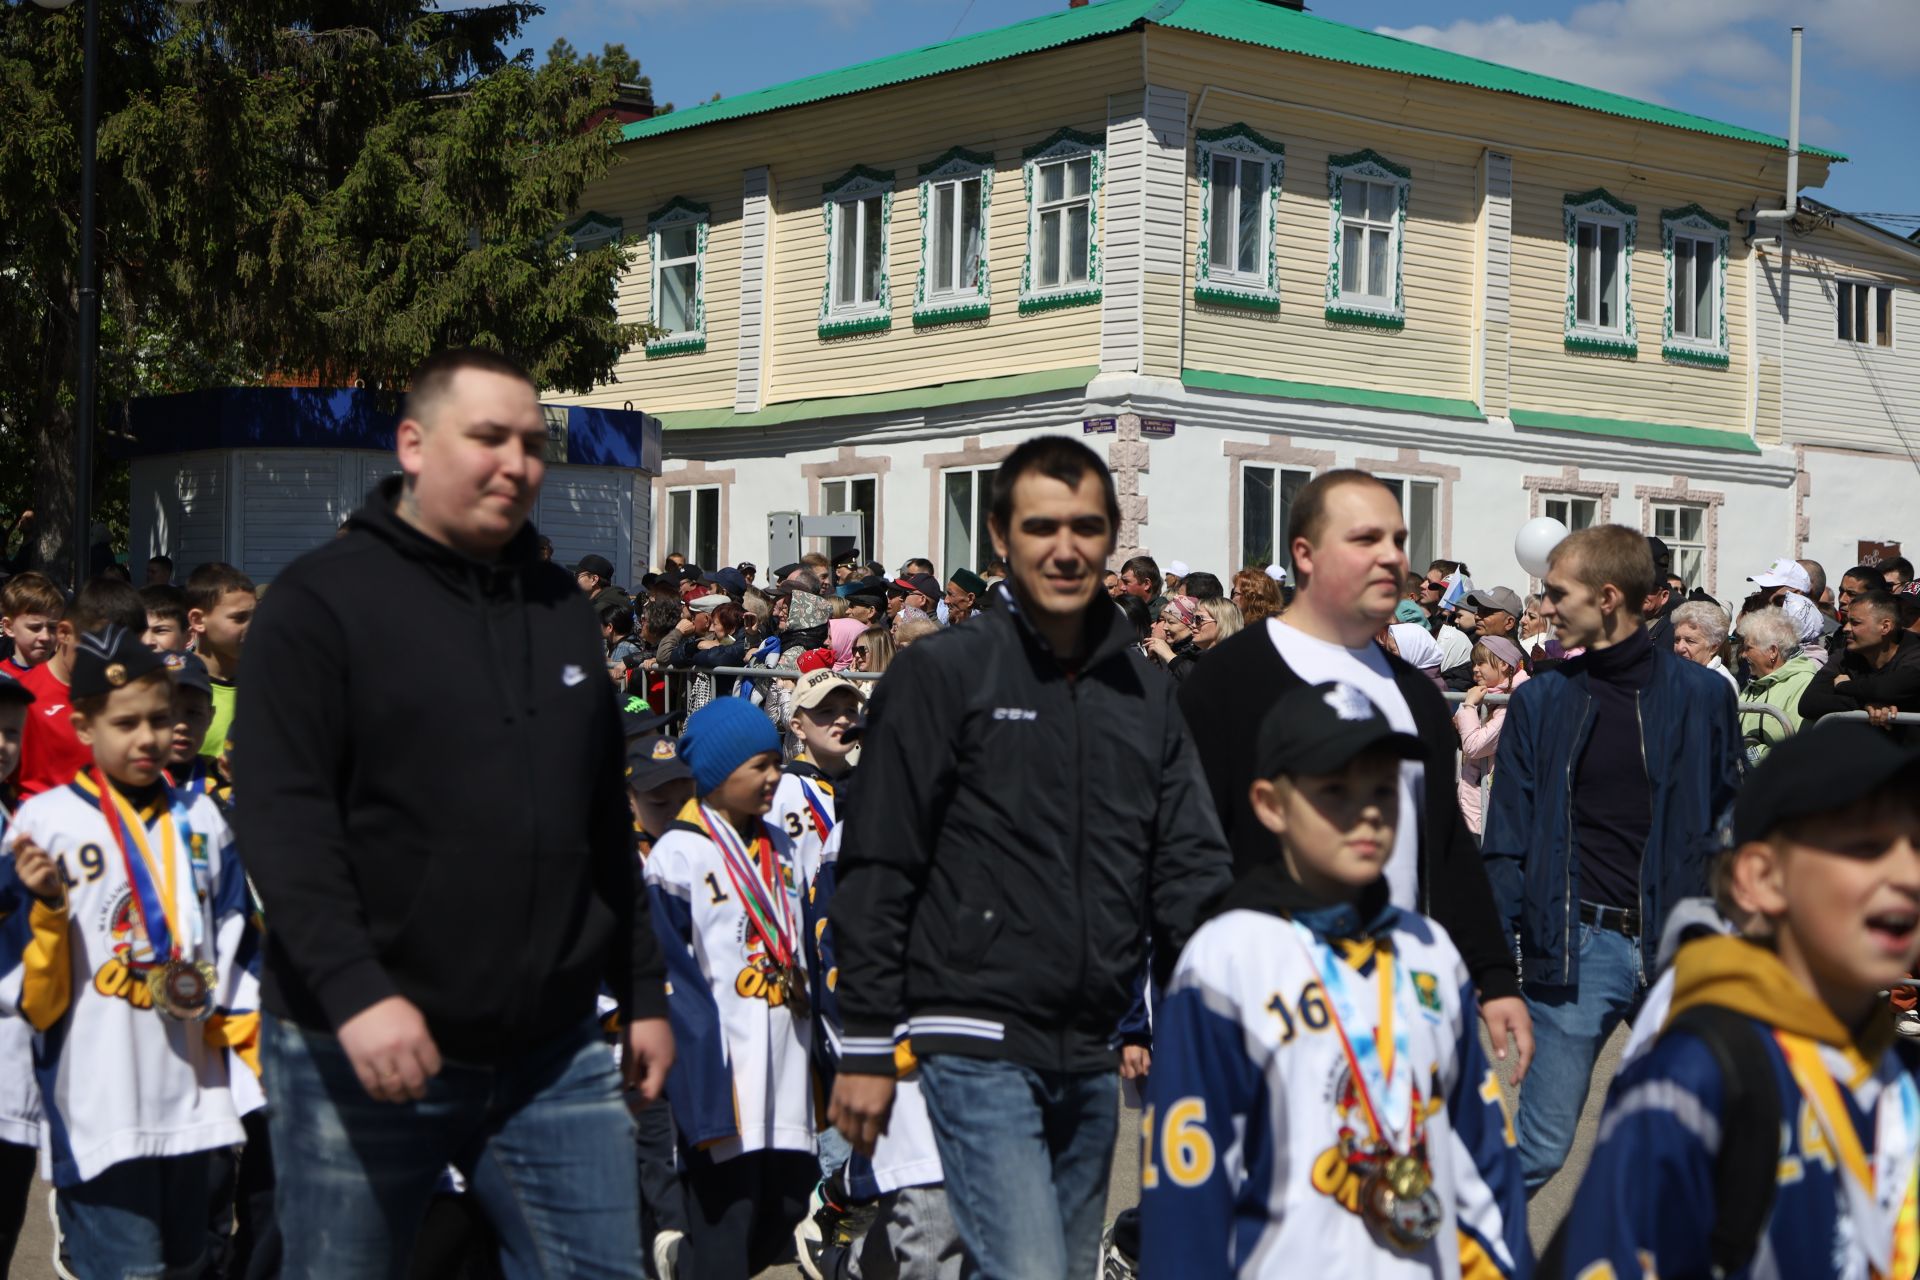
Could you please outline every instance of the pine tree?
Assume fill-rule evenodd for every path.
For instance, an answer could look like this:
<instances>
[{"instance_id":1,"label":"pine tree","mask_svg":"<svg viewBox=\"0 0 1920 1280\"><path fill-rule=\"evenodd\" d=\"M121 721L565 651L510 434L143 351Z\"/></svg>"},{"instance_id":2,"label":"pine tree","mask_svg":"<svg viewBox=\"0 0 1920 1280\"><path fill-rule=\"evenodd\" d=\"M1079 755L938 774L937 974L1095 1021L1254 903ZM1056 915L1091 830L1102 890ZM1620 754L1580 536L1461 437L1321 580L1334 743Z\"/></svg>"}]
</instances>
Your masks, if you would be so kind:
<instances>
[{"instance_id":1,"label":"pine tree","mask_svg":"<svg viewBox=\"0 0 1920 1280\"><path fill-rule=\"evenodd\" d=\"M427 352L453 343L495 346L525 363L545 391L578 392L611 379L617 358L647 332L616 317L614 283L631 252L615 244L577 253L563 231L585 186L612 166L619 128L601 114L637 62L616 45L596 59L564 50L540 64L509 47L538 6L512 2L438 11L428 0L116 0L102 4L97 256L102 285L101 430L113 430L112 406L130 396L293 379L394 390ZM69 523L76 365L81 12L0 4L0 510L35 507L39 557L59 565ZM125 487L96 472L96 510L124 509Z\"/></svg>"}]
</instances>

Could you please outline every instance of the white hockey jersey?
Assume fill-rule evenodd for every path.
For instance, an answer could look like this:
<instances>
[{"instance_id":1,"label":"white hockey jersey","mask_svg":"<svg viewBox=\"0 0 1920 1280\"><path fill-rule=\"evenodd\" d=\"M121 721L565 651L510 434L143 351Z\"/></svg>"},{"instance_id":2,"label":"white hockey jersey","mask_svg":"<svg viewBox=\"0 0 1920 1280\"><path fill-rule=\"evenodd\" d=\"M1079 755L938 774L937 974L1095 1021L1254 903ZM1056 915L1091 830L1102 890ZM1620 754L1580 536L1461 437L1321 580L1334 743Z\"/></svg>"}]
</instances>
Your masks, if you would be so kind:
<instances>
[{"instance_id":1,"label":"white hockey jersey","mask_svg":"<svg viewBox=\"0 0 1920 1280\"><path fill-rule=\"evenodd\" d=\"M60 1188L84 1182L123 1160L194 1153L243 1142L244 1134L229 1086L227 1050L234 1047L252 1059L258 1036L257 975L242 957L248 925L245 877L233 856L231 832L211 799L168 792L135 819L159 875L161 860L171 857L183 950L215 967L215 1013L205 1022L175 1020L154 1009L146 980L155 958L139 925L126 858L144 858L134 839L125 856L101 808L102 800L90 773L24 803L17 816L17 829L48 852L68 887L68 926L57 947L11 947L0 986L0 1007L32 1015L48 989L66 988L56 1010L33 1017L40 1029L35 1048L36 1073L47 1118L40 1173ZM176 833L180 816L188 832Z\"/></svg>"},{"instance_id":2,"label":"white hockey jersey","mask_svg":"<svg viewBox=\"0 0 1920 1280\"><path fill-rule=\"evenodd\" d=\"M773 965L723 853L701 825L701 805L691 800L676 822L654 844L645 862L645 879L669 978L669 1013L676 1039L676 1058L666 1087L675 1120L685 1140L708 1151L717 1162L760 1149L815 1152L815 1098L810 1060L812 1017L796 1014L772 981ZM797 947L803 925L800 884L793 842L769 820L761 825L777 866L780 895Z\"/></svg>"},{"instance_id":3,"label":"white hockey jersey","mask_svg":"<svg viewBox=\"0 0 1920 1280\"><path fill-rule=\"evenodd\" d=\"M1201 1280L1273 1280L1312 1271L1338 1277L1517 1277L1531 1273L1523 1186L1497 1078L1479 1048L1475 1001L1463 963L1443 928L1422 916L1386 905L1383 892L1367 922L1351 907L1296 912L1293 919L1264 909L1230 908L1200 928L1184 951L1156 1020L1147 1109L1143 1112L1142 1275ZM1388 977L1399 1090L1384 1107L1387 1117L1419 1117L1440 1211L1439 1233L1418 1252L1399 1252L1379 1237L1360 1212L1362 1172L1352 1157L1372 1147L1371 1130L1350 1062L1385 1061L1375 1030L1383 1021L1378 978ZM1227 907L1250 900L1237 888Z\"/></svg>"}]
</instances>

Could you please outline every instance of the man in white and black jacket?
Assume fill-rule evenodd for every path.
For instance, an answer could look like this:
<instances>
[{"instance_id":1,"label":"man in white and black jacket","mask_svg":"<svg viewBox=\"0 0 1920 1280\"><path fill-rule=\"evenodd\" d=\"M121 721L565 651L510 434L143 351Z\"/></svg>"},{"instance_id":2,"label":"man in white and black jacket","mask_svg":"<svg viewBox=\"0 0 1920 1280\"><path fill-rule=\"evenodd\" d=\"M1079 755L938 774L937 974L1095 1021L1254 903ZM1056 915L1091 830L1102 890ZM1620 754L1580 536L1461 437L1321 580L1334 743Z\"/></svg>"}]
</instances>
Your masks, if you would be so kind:
<instances>
[{"instance_id":1,"label":"man in white and black jacket","mask_svg":"<svg viewBox=\"0 0 1920 1280\"><path fill-rule=\"evenodd\" d=\"M994 477L990 525L996 548L1012 569L998 604L969 624L921 641L897 659L876 692L830 918L840 960L837 994L846 1031L831 1117L858 1150L868 1151L885 1127L894 1089L896 1028L908 1033L962 1242L981 1280L1053 1280L1094 1274L1117 1118L1116 1027L1130 1006L1151 933L1156 956L1169 966L1210 900L1229 887L1229 857L1170 683L1137 652L1131 630L1100 584L1120 523L1114 482L1096 453L1066 437L1043 437L1019 446Z\"/></svg>"},{"instance_id":2,"label":"man in white and black jacket","mask_svg":"<svg viewBox=\"0 0 1920 1280\"><path fill-rule=\"evenodd\" d=\"M1239 875L1275 857L1272 838L1253 815L1248 793L1255 776L1253 743L1262 712L1292 688L1336 680L1359 686L1401 731L1418 736L1427 748L1425 759L1402 765L1401 810L1418 821L1402 821L1386 877L1395 905L1427 915L1445 926L1467 965L1498 1057L1505 1059L1511 1035L1519 1079L1532 1057L1532 1024L1519 990L1516 964L1480 854L1459 812L1454 781L1458 740L1447 706L1429 679L1375 643L1374 638L1391 619L1408 571L1405 521L1390 489L1366 472L1340 469L1314 479L1293 499L1287 535L1300 590L1284 616L1245 630L1219 645L1180 688L1179 701L1190 726Z\"/></svg>"},{"instance_id":3,"label":"man in white and black jacket","mask_svg":"<svg viewBox=\"0 0 1920 1280\"><path fill-rule=\"evenodd\" d=\"M275 579L245 647L247 688L234 741L247 793L237 824L266 916L263 1052L288 1277L403 1277L419 1225L446 1167L456 1164L521 1272L563 1257L574 1272L639 1279L638 1193L629 1119L595 1011L603 987L619 1001L629 1087L657 1098L672 1057L662 965L633 850L620 727L591 605L563 568L542 560L528 515L539 493L547 434L530 378L499 354L457 350L432 357L416 371L395 440L403 475L381 486L340 536L296 561Z\"/></svg>"}]
</instances>

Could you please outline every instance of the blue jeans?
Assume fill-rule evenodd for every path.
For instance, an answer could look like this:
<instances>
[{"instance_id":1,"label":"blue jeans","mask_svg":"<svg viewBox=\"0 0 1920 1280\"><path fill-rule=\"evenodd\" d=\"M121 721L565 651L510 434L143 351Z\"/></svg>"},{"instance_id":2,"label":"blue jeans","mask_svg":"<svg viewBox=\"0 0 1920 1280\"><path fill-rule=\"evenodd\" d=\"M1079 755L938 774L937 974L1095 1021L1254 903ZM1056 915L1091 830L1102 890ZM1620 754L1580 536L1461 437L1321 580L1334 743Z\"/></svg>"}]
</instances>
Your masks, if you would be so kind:
<instances>
[{"instance_id":1,"label":"blue jeans","mask_svg":"<svg viewBox=\"0 0 1920 1280\"><path fill-rule=\"evenodd\" d=\"M60 1226L76 1273L88 1280L128 1280L165 1276L172 1280L182 1280L202 1274L206 1263L208 1186L211 1175L211 1152L183 1156L143 1158L117 1163L88 1181L59 1191L56 1201Z\"/></svg>"},{"instance_id":2,"label":"blue jeans","mask_svg":"<svg viewBox=\"0 0 1920 1280\"><path fill-rule=\"evenodd\" d=\"M1095 1275L1108 1180L1118 1124L1117 1072L1071 1073L1039 1071L1007 1061L938 1054L920 1061L922 1088L942 1164L949 1206L978 1280L1078 1280Z\"/></svg>"},{"instance_id":3,"label":"blue jeans","mask_svg":"<svg viewBox=\"0 0 1920 1280\"><path fill-rule=\"evenodd\" d=\"M1635 1015L1647 990L1638 941L1616 932L1581 923L1578 927L1578 983L1574 986L1524 985L1523 990L1533 1023L1535 1053L1519 1099L1518 1146L1527 1192L1531 1194L1557 1174L1570 1151L1598 1055L1615 1028Z\"/></svg>"},{"instance_id":4,"label":"blue jeans","mask_svg":"<svg viewBox=\"0 0 1920 1280\"><path fill-rule=\"evenodd\" d=\"M642 1280L634 1130L611 1053L593 1022L496 1064L445 1063L420 1102L380 1103L367 1096L337 1038L268 1016L263 1051L277 1179L277 1203L288 1280L403 1278L425 1210L447 1166L459 1167L500 1239L502 1269L509 1280L584 1277Z\"/></svg>"}]
</instances>

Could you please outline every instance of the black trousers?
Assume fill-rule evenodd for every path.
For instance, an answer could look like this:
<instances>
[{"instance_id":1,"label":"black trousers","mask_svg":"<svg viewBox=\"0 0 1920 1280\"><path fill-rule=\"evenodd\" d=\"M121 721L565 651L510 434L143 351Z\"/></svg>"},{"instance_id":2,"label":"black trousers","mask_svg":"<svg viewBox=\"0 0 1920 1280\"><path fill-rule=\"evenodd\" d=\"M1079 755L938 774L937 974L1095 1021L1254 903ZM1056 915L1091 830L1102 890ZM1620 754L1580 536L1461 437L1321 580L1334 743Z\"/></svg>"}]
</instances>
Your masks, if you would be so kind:
<instances>
[{"instance_id":1,"label":"black trousers","mask_svg":"<svg viewBox=\"0 0 1920 1280\"><path fill-rule=\"evenodd\" d=\"M748 1153L717 1163L701 1150L686 1153L688 1238L678 1269L683 1280L746 1280L782 1260L790 1249L793 1229L805 1215L809 1196L818 1179L818 1159L810 1153L770 1151Z\"/></svg>"},{"instance_id":2,"label":"black trousers","mask_svg":"<svg viewBox=\"0 0 1920 1280\"><path fill-rule=\"evenodd\" d=\"M34 1148L0 1141L0 1272L9 1268L23 1222L37 1164L37 1153Z\"/></svg>"},{"instance_id":3,"label":"black trousers","mask_svg":"<svg viewBox=\"0 0 1920 1280\"><path fill-rule=\"evenodd\" d=\"M688 1232L688 1216L681 1171L676 1160L676 1138L669 1105L663 1098L636 1113L636 1153L641 1199L641 1229L643 1249L651 1276L651 1253L655 1236L664 1231Z\"/></svg>"}]
</instances>

